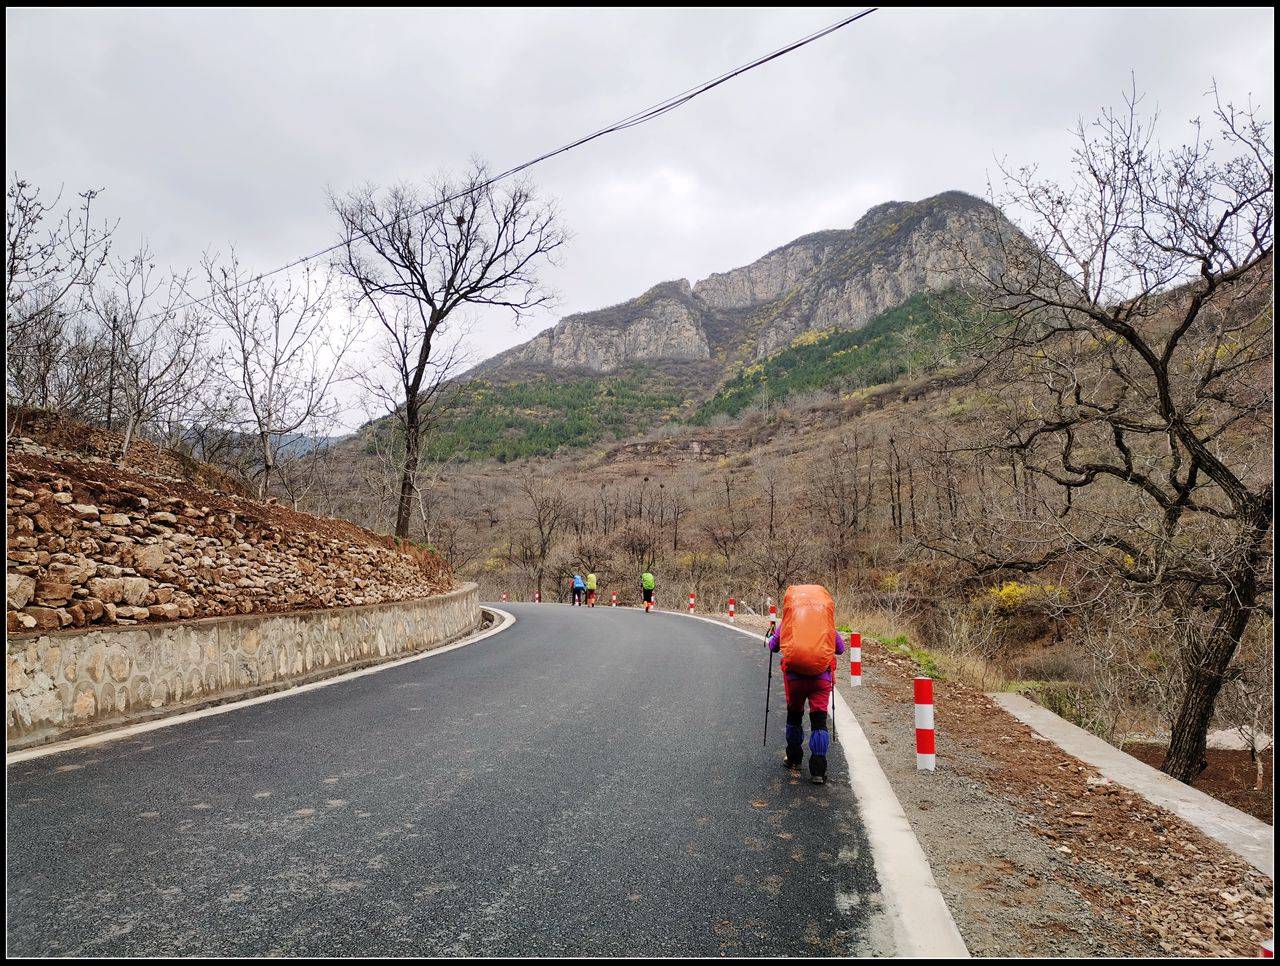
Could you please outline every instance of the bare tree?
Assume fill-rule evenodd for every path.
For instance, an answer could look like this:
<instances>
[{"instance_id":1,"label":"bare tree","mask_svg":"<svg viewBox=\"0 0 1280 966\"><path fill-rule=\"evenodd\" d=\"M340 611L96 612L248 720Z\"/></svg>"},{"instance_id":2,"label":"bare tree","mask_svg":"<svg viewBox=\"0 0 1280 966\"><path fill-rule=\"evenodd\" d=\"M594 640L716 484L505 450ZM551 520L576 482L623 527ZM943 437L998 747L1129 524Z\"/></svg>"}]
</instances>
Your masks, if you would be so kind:
<instances>
[{"instance_id":1,"label":"bare tree","mask_svg":"<svg viewBox=\"0 0 1280 966\"><path fill-rule=\"evenodd\" d=\"M327 280L314 278L309 272L298 279L279 286L249 275L232 252L225 264L207 256L203 264L210 288L209 309L229 337L220 372L229 386L233 387L242 410L241 422L255 440L257 489L260 498L266 498L283 449L312 445L304 438L333 417L338 406L331 392L338 377L341 360L355 338L356 329L332 324Z\"/></svg>"},{"instance_id":2,"label":"bare tree","mask_svg":"<svg viewBox=\"0 0 1280 966\"><path fill-rule=\"evenodd\" d=\"M454 403L463 389L463 383L456 378L464 364L463 332L450 332L422 366L415 407L405 406L405 347L414 341L416 318L407 305L391 304L388 319L397 327L397 336L381 338L368 358L370 364L355 376L368 406L386 421L374 425L371 435L379 466L390 482L387 507L395 507L398 528L404 483L408 482L412 508L416 504L420 516L424 509L424 475L429 479L439 475L430 471L431 455L425 443L427 435ZM408 442L415 433L419 444L411 446ZM410 420L417 422L411 433Z\"/></svg>"},{"instance_id":3,"label":"bare tree","mask_svg":"<svg viewBox=\"0 0 1280 966\"><path fill-rule=\"evenodd\" d=\"M57 383L62 365L68 361L78 364L93 361L96 354L84 328L74 325L82 312L85 294L108 257L114 225L94 225L92 206L100 191L90 190L80 193L79 204L58 215L60 196L46 202L38 189L15 175L6 192L6 395L12 402L49 408L59 404ZM61 388L84 390L82 381L68 377Z\"/></svg>"},{"instance_id":4,"label":"bare tree","mask_svg":"<svg viewBox=\"0 0 1280 966\"><path fill-rule=\"evenodd\" d=\"M753 521L740 495L735 503L735 481L727 473L723 481L722 500L719 491L710 511L711 518L703 523L703 531L723 560L727 578L732 583L738 575L736 567L748 536L753 528Z\"/></svg>"},{"instance_id":5,"label":"bare tree","mask_svg":"<svg viewBox=\"0 0 1280 966\"><path fill-rule=\"evenodd\" d=\"M518 490L524 499L528 529L527 539L523 542L520 556L533 579L534 589L541 595L546 574L548 561L555 543L555 539L567 522L569 508L566 500L554 482L538 476L531 470L526 470L518 477Z\"/></svg>"},{"instance_id":6,"label":"bare tree","mask_svg":"<svg viewBox=\"0 0 1280 966\"><path fill-rule=\"evenodd\" d=\"M829 563L835 571L843 572L852 561L858 535L868 528L872 504L872 460L866 458L866 446L860 436L855 432L840 437L831 447L827 458L816 461L808 469L804 498L807 509L815 519L821 521L829 546Z\"/></svg>"},{"instance_id":7,"label":"bare tree","mask_svg":"<svg viewBox=\"0 0 1280 966\"><path fill-rule=\"evenodd\" d=\"M111 430L119 418L123 434L119 458L123 463L137 434L146 427L183 422L182 416L196 412L204 370L209 362L206 343L210 327L209 315L200 310L181 312L178 307L187 285L187 278L157 277L153 256L144 242L136 254L109 264L99 283L90 290L91 305L105 332L108 363L104 421Z\"/></svg>"},{"instance_id":8,"label":"bare tree","mask_svg":"<svg viewBox=\"0 0 1280 966\"><path fill-rule=\"evenodd\" d=\"M1227 725L1234 729L1249 751L1255 770L1255 790L1264 788L1264 754L1274 747L1273 727L1274 719L1275 656L1272 620L1258 621L1243 642L1234 665L1228 675L1223 694L1223 717Z\"/></svg>"},{"instance_id":9,"label":"bare tree","mask_svg":"<svg viewBox=\"0 0 1280 966\"><path fill-rule=\"evenodd\" d=\"M342 243L336 266L352 283L357 304L376 318L388 342L401 397L397 412L405 453L395 530L402 537L409 531L414 486L430 403L422 394L430 385L435 341L459 309L470 305L508 310L516 320L550 301L538 275L542 265L566 240L553 205L538 200L530 183L516 181L503 191L494 186L486 168L477 162L460 180L441 176L423 191L401 184L382 195L371 187L329 199L340 224Z\"/></svg>"},{"instance_id":10,"label":"bare tree","mask_svg":"<svg viewBox=\"0 0 1280 966\"><path fill-rule=\"evenodd\" d=\"M1273 155L1268 128L1251 108L1243 111L1216 99L1217 135L1167 152L1154 146L1151 121L1140 117L1137 97L1076 132L1073 181L1064 185L1043 181L1033 169L1005 170L1006 190L997 200L1028 227L1030 240L995 223L991 231L1005 258L1001 275L984 278L983 306L990 314L994 333L985 348L987 388L999 397L1002 419L976 451L979 471L1008 464L1007 453L1047 485L1041 491L1042 513L998 534L978 557L983 568L1033 571L1076 558L1121 579L1127 592L1154 595L1180 617L1186 673L1164 771L1188 782L1203 768L1206 735L1232 655L1270 592L1272 344L1270 283L1273 207Z\"/></svg>"},{"instance_id":11,"label":"bare tree","mask_svg":"<svg viewBox=\"0 0 1280 966\"><path fill-rule=\"evenodd\" d=\"M787 587L798 579L814 570L814 542L811 535L792 525L785 523L773 530L773 537L755 542L748 551L753 570L773 598L780 602Z\"/></svg>"}]
</instances>

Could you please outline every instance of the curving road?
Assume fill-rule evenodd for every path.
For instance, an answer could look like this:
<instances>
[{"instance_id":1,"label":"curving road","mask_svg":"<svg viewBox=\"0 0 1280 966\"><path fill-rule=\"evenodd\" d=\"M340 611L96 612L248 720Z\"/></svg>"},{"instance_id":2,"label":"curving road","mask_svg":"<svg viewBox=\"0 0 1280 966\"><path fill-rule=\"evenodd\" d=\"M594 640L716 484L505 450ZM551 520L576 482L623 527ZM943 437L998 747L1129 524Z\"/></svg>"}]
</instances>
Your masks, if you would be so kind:
<instances>
[{"instance_id":1,"label":"curving road","mask_svg":"<svg viewBox=\"0 0 1280 966\"><path fill-rule=\"evenodd\" d=\"M760 746L765 655L759 641L707 622L628 609L503 605L519 618L514 627L472 645L354 680L98 746L32 760L8 768L8 952L12 955L827 955L889 953L890 933L842 754L834 745L828 786L792 779L781 766L782 696L775 671L769 751Z\"/></svg>"}]
</instances>

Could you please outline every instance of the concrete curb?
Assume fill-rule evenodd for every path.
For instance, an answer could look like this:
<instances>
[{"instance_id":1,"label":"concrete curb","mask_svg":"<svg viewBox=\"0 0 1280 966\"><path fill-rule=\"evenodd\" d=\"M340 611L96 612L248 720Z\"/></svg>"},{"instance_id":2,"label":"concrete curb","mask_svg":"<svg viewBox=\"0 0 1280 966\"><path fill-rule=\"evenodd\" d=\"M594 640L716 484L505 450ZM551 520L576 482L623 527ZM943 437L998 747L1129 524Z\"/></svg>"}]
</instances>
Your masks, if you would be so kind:
<instances>
[{"instance_id":1,"label":"concrete curb","mask_svg":"<svg viewBox=\"0 0 1280 966\"><path fill-rule=\"evenodd\" d=\"M932 870L905 813L857 719L836 687L832 693L837 737L849 763L850 781L871 843L875 866L891 919L897 956L919 958L969 958L970 954L933 875ZM679 616L700 620L759 639L762 633L699 615L666 611Z\"/></svg>"},{"instance_id":2,"label":"concrete curb","mask_svg":"<svg viewBox=\"0 0 1280 966\"><path fill-rule=\"evenodd\" d=\"M451 651L494 635L516 623L514 615L495 607L482 605L482 609L500 618L493 626L450 643L403 657L377 663L310 682L273 689L268 693L178 713L109 730L95 732L78 738L35 746L6 753L6 767L27 761L67 751L90 747L203 718L224 714L246 707L282 699L347 681Z\"/></svg>"},{"instance_id":3,"label":"concrete curb","mask_svg":"<svg viewBox=\"0 0 1280 966\"><path fill-rule=\"evenodd\" d=\"M996 704L1070 755L1097 768L1102 775L1139 794L1153 804L1174 813L1232 851L1268 877L1273 878L1274 858L1274 832L1272 827L1251 816L1169 776L1129 755L1021 695L997 693L988 695Z\"/></svg>"}]
</instances>

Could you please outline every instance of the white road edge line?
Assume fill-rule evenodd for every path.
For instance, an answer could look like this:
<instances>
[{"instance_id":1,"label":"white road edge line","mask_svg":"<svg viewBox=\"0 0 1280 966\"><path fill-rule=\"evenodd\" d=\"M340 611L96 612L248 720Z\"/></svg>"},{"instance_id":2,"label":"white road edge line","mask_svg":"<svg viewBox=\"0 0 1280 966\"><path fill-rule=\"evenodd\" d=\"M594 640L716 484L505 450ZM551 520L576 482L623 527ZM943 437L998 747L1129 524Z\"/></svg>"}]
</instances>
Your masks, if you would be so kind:
<instances>
[{"instance_id":1,"label":"white road edge line","mask_svg":"<svg viewBox=\"0 0 1280 966\"><path fill-rule=\"evenodd\" d=\"M970 958L970 954L932 874L932 870L905 813L857 719L837 688L833 692L838 740L849 764L850 781L867 831L877 873L892 922L896 956L920 958ZM707 622L760 639L762 634L699 615L664 611Z\"/></svg>"},{"instance_id":2,"label":"white road edge line","mask_svg":"<svg viewBox=\"0 0 1280 966\"><path fill-rule=\"evenodd\" d=\"M287 698L365 676L448 652L496 635L517 622L513 614L487 604L485 608L502 619L492 627L447 645L324 679L254 697L101 732L66 741L37 746L6 754L6 767L58 753L89 747L204 718L228 713L247 707Z\"/></svg>"}]
</instances>

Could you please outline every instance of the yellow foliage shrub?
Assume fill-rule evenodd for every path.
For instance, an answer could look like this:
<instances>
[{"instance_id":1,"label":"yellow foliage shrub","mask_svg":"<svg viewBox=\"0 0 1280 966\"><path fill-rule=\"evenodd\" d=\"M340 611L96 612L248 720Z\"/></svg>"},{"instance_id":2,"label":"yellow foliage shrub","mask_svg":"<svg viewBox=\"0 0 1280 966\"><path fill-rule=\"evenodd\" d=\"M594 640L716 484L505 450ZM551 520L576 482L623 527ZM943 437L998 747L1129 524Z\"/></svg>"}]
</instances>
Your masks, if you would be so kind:
<instances>
[{"instance_id":1,"label":"yellow foliage shrub","mask_svg":"<svg viewBox=\"0 0 1280 966\"><path fill-rule=\"evenodd\" d=\"M829 338L832 330L819 331L815 330L811 330L802 333L796 337L790 342L790 346L794 348L808 345L812 345L825 340Z\"/></svg>"},{"instance_id":2,"label":"yellow foliage shrub","mask_svg":"<svg viewBox=\"0 0 1280 966\"><path fill-rule=\"evenodd\" d=\"M1023 584L1016 580L1009 580L996 587L989 588L986 592L985 599L1003 613L1011 613L1035 601L1048 601L1061 599L1065 593L1060 587L1047 584Z\"/></svg>"}]
</instances>

